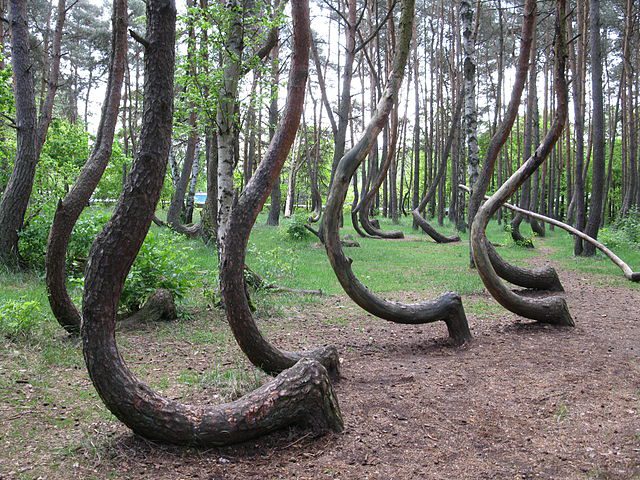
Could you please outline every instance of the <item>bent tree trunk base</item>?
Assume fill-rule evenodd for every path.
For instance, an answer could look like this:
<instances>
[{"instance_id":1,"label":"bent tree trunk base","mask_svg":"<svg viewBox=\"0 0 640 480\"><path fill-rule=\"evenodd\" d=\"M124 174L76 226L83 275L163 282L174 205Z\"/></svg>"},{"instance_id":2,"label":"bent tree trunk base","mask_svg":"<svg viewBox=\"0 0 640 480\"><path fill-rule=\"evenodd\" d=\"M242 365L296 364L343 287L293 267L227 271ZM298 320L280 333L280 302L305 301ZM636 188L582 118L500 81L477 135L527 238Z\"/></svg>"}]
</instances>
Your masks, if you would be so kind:
<instances>
[{"instance_id":1,"label":"bent tree trunk base","mask_svg":"<svg viewBox=\"0 0 640 480\"><path fill-rule=\"evenodd\" d=\"M453 343L460 344L470 341L471 335L459 294L449 292L432 301L427 301L415 304L405 304L384 300L374 294L363 285L355 275L351 266L352 261L344 255L339 237L340 217L351 180L358 167L370 152L377 136L384 127L401 85L411 39L415 0L403 0L400 21L400 39L394 59L392 74L375 112L362 137L339 161L329 195L323 219L323 229L327 254L336 275L343 288L352 300L368 312L385 320L403 324L423 324L441 320L446 323Z\"/></svg>"},{"instance_id":2,"label":"bent tree trunk base","mask_svg":"<svg viewBox=\"0 0 640 480\"><path fill-rule=\"evenodd\" d=\"M240 347L254 365L270 374L277 374L291 367L303 358L314 359L321 363L331 376L339 376L339 357L335 347L324 347L310 351L289 352L278 349L263 336L254 320L244 287L245 283L244 270L248 240L253 226L269 194L277 185L277 180L296 136L303 108L308 72L308 61L310 46L308 1L292 2L293 32L293 52L287 89L287 100L280 122L264 157L246 186L232 206L225 237L221 241L220 284L228 322Z\"/></svg>"},{"instance_id":3,"label":"bent tree trunk base","mask_svg":"<svg viewBox=\"0 0 640 480\"><path fill-rule=\"evenodd\" d=\"M510 225L511 231L511 236L513 240L516 244L524 247L533 249L535 247L531 239L525 238L520 231L520 226L524 218L519 214L515 216Z\"/></svg>"},{"instance_id":4,"label":"bent tree trunk base","mask_svg":"<svg viewBox=\"0 0 640 480\"><path fill-rule=\"evenodd\" d=\"M369 218L368 214L369 208L369 204L366 204L358 210L359 219L362 227L369 235L375 238L388 239L404 239L404 232L397 230L385 231L381 229L378 220Z\"/></svg>"},{"instance_id":5,"label":"bent tree trunk base","mask_svg":"<svg viewBox=\"0 0 640 480\"><path fill-rule=\"evenodd\" d=\"M46 282L49 302L53 313L61 326L71 335L78 335L80 331L81 315L68 293L66 286L66 260L69 241L76 223L96 188L111 157L113 141L118 118L127 52L127 0L114 0L113 5L112 32L112 52L105 98L95 144L91 155L83 167L74 185L64 199L58 202L48 239L46 257Z\"/></svg>"},{"instance_id":6,"label":"bent tree trunk base","mask_svg":"<svg viewBox=\"0 0 640 480\"><path fill-rule=\"evenodd\" d=\"M549 266L533 269L516 266L507 262L500 256L491 242L487 242L487 249L490 260L495 271L499 277L513 284L524 288L545 291L553 291L560 292L564 291L562 284L556 271L553 267ZM472 191L465 185L460 184L458 187L469 194ZM503 207L510 205L505 203ZM485 195L485 199L490 198Z\"/></svg>"},{"instance_id":7,"label":"bent tree trunk base","mask_svg":"<svg viewBox=\"0 0 640 480\"><path fill-rule=\"evenodd\" d=\"M418 226L437 243L451 243L461 241L460 237L456 235L448 236L439 233L421 214L432 199L435 194L438 187L445 179L445 175L447 162L452 146L455 134L461 115L463 99L464 97L463 92L459 92L451 123L437 173L429 189L425 194L418 206L411 212L414 220L414 225Z\"/></svg>"},{"instance_id":8,"label":"bent tree trunk base","mask_svg":"<svg viewBox=\"0 0 640 480\"><path fill-rule=\"evenodd\" d=\"M626 279L635 282L640 282L640 272L634 272L629 265L620 258L612 251L600 242L577 229L569 225L552 218L540 214L535 212L529 211L505 202L501 207L527 215L538 220L560 228L575 236L576 236L589 243L606 255L612 262L622 270ZM459 187L466 190L466 186L460 185ZM487 195L485 199L489 198Z\"/></svg>"},{"instance_id":9,"label":"bent tree trunk base","mask_svg":"<svg viewBox=\"0 0 640 480\"><path fill-rule=\"evenodd\" d=\"M169 290L163 289L158 289L151 295L140 309L118 322L118 326L126 328L144 322L170 321L177 319L177 311L173 295Z\"/></svg>"},{"instance_id":10,"label":"bent tree trunk base","mask_svg":"<svg viewBox=\"0 0 640 480\"><path fill-rule=\"evenodd\" d=\"M412 213L415 225L419 226L425 234L429 236L437 243L451 243L458 242L462 239L457 235L449 236L444 235L439 232L428 222L426 220L416 209Z\"/></svg>"},{"instance_id":11,"label":"bent tree trunk base","mask_svg":"<svg viewBox=\"0 0 640 480\"><path fill-rule=\"evenodd\" d=\"M553 291L560 292L564 291L558 275L555 269L549 266L535 269L531 269L515 266L505 261L498 253L492 244L488 241L487 248L492 265L497 274L503 279L513 284L524 288L545 291Z\"/></svg>"},{"instance_id":12,"label":"bent tree trunk base","mask_svg":"<svg viewBox=\"0 0 640 480\"><path fill-rule=\"evenodd\" d=\"M320 230L317 230L310 226L305 224L304 227L313 234L319 239L319 245L324 245L324 239L322 234ZM342 246L347 248L360 247L360 244L356 241L345 237L341 242ZM370 238L380 238L378 237L367 237ZM365 237L367 235L362 235Z\"/></svg>"}]
</instances>

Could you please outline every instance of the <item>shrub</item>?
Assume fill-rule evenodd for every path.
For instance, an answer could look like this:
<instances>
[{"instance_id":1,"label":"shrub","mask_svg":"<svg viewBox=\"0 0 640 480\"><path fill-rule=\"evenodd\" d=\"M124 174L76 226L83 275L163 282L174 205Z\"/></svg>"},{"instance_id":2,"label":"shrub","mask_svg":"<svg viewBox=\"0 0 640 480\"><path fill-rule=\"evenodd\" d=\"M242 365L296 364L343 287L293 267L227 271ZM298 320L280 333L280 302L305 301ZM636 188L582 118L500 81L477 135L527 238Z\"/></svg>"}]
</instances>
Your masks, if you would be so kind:
<instances>
[{"instance_id":1,"label":"shrub","mask_svg":"<svg viewBox=\"0 0 640 480\"><path fill-rule=\"evenodd\" d=\"M157 288L164 288L172 292L176 299L181 299L193 284L194 268L185 247L181 246L172 232L158 233L151 231L146 238L126 280L121 299L121 309L127 311L136 311ZM110 213L106 210L92 208L85 210L76 225L69 243L66 265L70 284L81 289L83 285L82 276L90 248L95 238L99 234L110 217ZM47 239L53 216L54 209L49 207L42 210L38 216L33 219L21 234L20 243L21 255L30 267L38 271L44 271Z\"/></svg>"},{"instance_id":2,"label":"shrub","mask_svg":"<svg viewBox=\"0 0 640 480\"><path fill-rule=\"evenodd\" d=\"M6 302L0 306L0 332L9 339L16 339L20 337L28 337L36 326L45 318L39 303L35 301L27 301L23 300L11 300Z\"/></svg>"},{"instance_id":3,"label":"shrub","mask_svg":"<svg viewBox=\"0 0 640 480\"><path fill-rule=\"evenodd\" d=\"M69 242L66 263L66 268L71 276L81 274L84 268L89 250L94 239L103 228L110 217L108 211L95 209L86 209L78 220ZM47 204L38 215L31 219L28 225L20 234L20 254L29 267L38 271L43 271L45 267L46 246L55 210L53 205Z\"/></svg>"},{"instance_id":4,"label":"shrub","mask_svg":"<svg viewBox=\"0 0 640 480\"><path fill-rule=\"evenodd\" d=\"M135 261L127 277L120 301L121 308L127 311L136 311L156 289L163 288L171 291L177 301L182 299L194 284L195 266L189 261L189 254L186 247L179 244L173 234L169 232L158 233L151 231L147 236Z\"/></svg>"},{"instance_id":5,"label":"shrub","mask_svg":"<svg viewBox=\"0 0 640 480\"><path fill-rule=\"evenodd\" d=\"M626 245L631 246L640 247L640 210L636 208L630 210L627 216L619 218L613 225L600 231L599 237L602 242L611 248Z\"/></svg>"},{"instance_id":6,"label":"shrub","mask_svg":"<svg viewBox=\"0 0 640 480\"><path fill-rule=\"evenodd\" d=\"M304 227L307 221L307 215L301 212L295 214L287 221L286 230L287 235L289 239L296 241L300 241L305 240L311 237L311 233Z\"/></svg>"}]
</instances>

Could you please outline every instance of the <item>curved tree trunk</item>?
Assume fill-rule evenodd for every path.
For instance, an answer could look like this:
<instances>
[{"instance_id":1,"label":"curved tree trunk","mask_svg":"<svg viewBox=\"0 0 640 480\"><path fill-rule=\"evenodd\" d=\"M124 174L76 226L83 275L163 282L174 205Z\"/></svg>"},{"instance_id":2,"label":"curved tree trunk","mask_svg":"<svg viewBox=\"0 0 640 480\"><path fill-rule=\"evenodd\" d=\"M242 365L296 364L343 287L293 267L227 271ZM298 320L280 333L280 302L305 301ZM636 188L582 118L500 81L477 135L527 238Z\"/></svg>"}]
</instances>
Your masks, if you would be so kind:
<instances>
[{"instance_id":1,"label":"curved tree trunk","mask_svg":"<svg viewBox=\"0 0 640 480\"><path fill-rule=\"evenodd\" d=\"M278 373L292 366L303 357L318 359L332 374L338 375L339 361L337 351L334 347L326 347L310 352L284 352L270 344L261 334L253 318L247 298L244 292L244 269L247 244L251 230L271 190L275 184L296 136L303 107L308 67L309 39L306 2L294 2L294 8L297 12L297 20L294 24L294 52L289 80L287 101L281 122L272 139L264 158L259 164L255 173L235 203L230 216L226 238L221 245L221 263L220 276L221 292L225 306L228 321L238 343L253 364L271 374Z\"/></svg>"},{"instance_id":2,"label":"curved tree trunk","mask_svg":"<svg viewBox=\"0 0 640 480\"><path fill-rule=\"evenodd\" d=\"M554 123L543 141L532 156L480 207L472 227L471 236L473 257L480 276L491 295L503 306L516 314L542 322L551 324L573 326L573 321L564 298L556 296L539 299L526 298L515 294L504 285L496 273L489 256L485 229L491 217L500 207L535 171L549 155L561 135L567 120L568 106L568 90L565 76L566 60L565 16L566 0L557 0L555 57L556 61L554 78L557 101L557 108Z\"/></svg>"},{"instance_id":3,"label":"curved tree trunk","mask_svg":"<svg viewBox=\"0 0 640 480\"><path fill-rule=\"evenodd\" d=\"M553 267L547 266L533 269L516 266L507 262L500 256L491 242L487 242L487 248L488 254L494 269L498 276L507 281L513 284L524 288L545 291L564 291L558 275L556 271ZM470 193L472 191L465 185L458 185L460 189ZM516 211L520 213L529 212L518 208ZM502 206L510 208L507 203ZM485 199L490 198L485 195Z\"/></svg>"},{"instance_id":4,"label":"curved tree trunk","mask_svg":"<svg viewBox=\"0 0 640 480\"><path fill-rule=\"evenodd\" d=\"M495 169L495 164L502 149L508 138L518 113L529 67L529 63L537 15L537 4L535 0L526 0L524 8L524 17L521 32L520 50L516 66L515 78L511 96L504 118L496 132L493 136L487 151L485 160L479 176L469 200L469 217L474 218L487 191Z\"/></svg>"},{"instance_id":5,"label":"curved tree trunk","mask_svg":"<svg viewBox=\"0 0 640 480\"><path fill-rule=\"evenodd\" d=\"M172 103L176 9L172 0L148 0L147 5L147 46L145 54L145 106L138 152L128 182L111 219L92 247L86 275L82 329L83 351L91 379L100 396L110 411L136 433L152 440L178 444L215 446L244 441L292 424L310 425L314 430L342 429L342 422L338 405L325 369L315 361L303 360L264 386L236 401L218 406L186 405L161 396L134 376L119 354L115 340L115 309L127 274L147 233L161 190L166 167L172 128ZM308 22L304 22L306 2L293 2L293 13L308 33Z\"/></svg>"},{"instance_id":6,"label":"curved tree trunk","mask_svg":"<svg viewBox=\"0 0 640 480\"><path fill-rule=\"evenodd\" d=\"M591 244L602 252L617 266L622 270L625 277L629 280L635 282L640 282L640 272L634 272L628 264L627 264L602 243L571 226L549 217L530 211L524 210L518 207L508 203L504 203L502 207L531 217L558 227L566 231L575 236L579 237L584 241ZM490 243L488 243L489 254L492 258L495 251ZM497 273L503 278L511 282L511 280L501 275L494 263ZM460 188L469 191L466 186L460 184ZM537 288L535 287L526 287L529 288ZM520 284L512 281L512 283ZM485 199L489 198L487 195Z\"/></svg>"},{"instance_id":7,"label":"curved tree trunk","mask_svg":"<svg viewBox=\"0 0 640 480\"><path fill-rule=\"evenodd\" d=\"M450 243L460 241L460 237L456 235L452 236L446 236L438 232L421 214L421 213L434 196L438 187L445 177L446 166L450 153L457 126L458 126L462 110L462 105L464 97L461 91L458 96L446 142L442 153L439 167L431 185L420 203L412 212L414 223L418 226L437 243Z\"/></svg>"},{"instance_id":8,"label":"curved tree trunk","mask_svg":"<svg viewBox=\"0 0 640 480\"><path fill-rule=\"evenodd\" d=\"M100 123L98 129L95 144L91 155L85 164L74 185L65 198L58 203L49 235L46 258L46 280L49 302L53 313L62 327L70 333L79 334L81 319L80 313L69 296L66 286L66 254L72 231L80 215L83 211L101 178L111 156L115 130L117 124L127 53L127 27L128 23L127 0L114 0L112 20L112 48L109 75Z\"/></svg>"},{"instance_id":9,"label":"curved tree trunk","mask_svg":"<svg viewBox=\"0 0 640 480\"><path fill-rule=\"evenodd\" d=\"M377 136L381 131L396 100L401 83L410 47L415 1L411 0L403 0L400 22L400 31L398 47L394 59L392 73L385 91L381 97L376 110L362 137L357 143L339 162L329 196L323 221L326 251L334 271L346 293L359 305L369 312L379 317L396 323L419 324L442 320L446 322L450 336L455 343L463 343L470 340L471 336L460 296L451 292L446 293L437 299L416 304L404 304L384 300L371 293L356 277L351 267L351 260L344 255L339 238L339 219L349 186L350 180L360 164L367 156Z\"/></svg>"}]
</instances>

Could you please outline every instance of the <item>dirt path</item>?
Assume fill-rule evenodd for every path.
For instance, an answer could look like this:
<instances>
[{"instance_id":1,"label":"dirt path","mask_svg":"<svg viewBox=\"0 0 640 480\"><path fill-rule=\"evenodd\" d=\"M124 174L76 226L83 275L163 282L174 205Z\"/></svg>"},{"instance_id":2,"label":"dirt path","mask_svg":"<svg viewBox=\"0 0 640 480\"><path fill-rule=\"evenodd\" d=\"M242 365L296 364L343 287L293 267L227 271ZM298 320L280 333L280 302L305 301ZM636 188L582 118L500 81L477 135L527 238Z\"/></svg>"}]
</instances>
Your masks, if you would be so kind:
<instances>
[{"instance_id":1,"label":"dirt path","mask_svg":"<svg viewBox=\"0 0 640 480\"><path fill-rule=\"evenodd\" d=\"M293 311L274 341L282 347L297 348L299 336L285 325L308 334L317 345L331 339L343 356L343 378L336 388L346 423L345 433L315 439L295 431L284 432L250 444L223 449L189 450L153 445L132 436L122 427L116 427L113 440L92 471L84 470L82 477L113 478L194 479L305 479L328 478L353 479L640 479L640 291L619 287L602 287L587 275L563 270L561 274L576 329L560 329L523 322L506 312L496 315L470 316L474 343L459 350L446 345L444 324L415 327L393 325L364 314L345 298L337 297ZM51 478L70 478L71 465L65 465ZM211 392L198 394L206 399ZM406 294L414 301L417 294Z\"/></svg>"},{"instance_id":2,"label":"dirt path","mask_svg":"<svg viewBox=\"0 0 640 480\"><path fill-rule=\"evenodd\" d=\"M344 378L336 387L346 422L345 433L314 439L292 433L273 436L260 444L187 454L170 448L157 451L130 439L124 441L134 454L122 459L136 476L219 479L245 478L438 479L528 479L640 478L640 291L623 288L598 287L584 275L562 270L561 275L577 328L560 329L521 322L510 313L487 319L472 318L474 342L464 349L453 349L444 344L444 326L402 327L369 318L341 298L307 309L294 320L319 341L332 337L342 353ZM339 315L350 325L326 325L321 320ZM276 341L294 347L290 335L283 335ZM152 464L151 468L138 464L139 459Z\"/></svg>"}]
</instances>

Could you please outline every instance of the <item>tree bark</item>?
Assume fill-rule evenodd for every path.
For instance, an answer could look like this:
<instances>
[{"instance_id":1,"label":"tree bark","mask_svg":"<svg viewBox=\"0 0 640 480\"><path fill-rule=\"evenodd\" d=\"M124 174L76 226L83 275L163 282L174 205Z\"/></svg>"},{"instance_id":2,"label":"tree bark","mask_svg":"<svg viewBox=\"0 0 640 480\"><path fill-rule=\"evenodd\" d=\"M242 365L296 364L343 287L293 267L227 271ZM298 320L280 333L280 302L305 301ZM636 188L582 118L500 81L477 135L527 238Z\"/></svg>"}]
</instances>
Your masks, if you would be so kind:
<instances>
[{"instance_id":1,"label":"tree bark","mask_svg":"<svg viewBox=\"0 0 640 480\"><path fill-rule=\"evenodd\" d=\"M440 156L440 165L432 183L422 200L412 212L414 223L418 226L437 243L450 243L460 241L460 237L456 235L454 236L446 236L440 233L423 217L421 213L435 194L437 189L441 182L445 180L446 167L449 156L456 131L459 125L464 95L460 92L457 99L448 134L444 148Z\"/></svg>"},{"instance_id":2,"label":"tree bark","mask_svg":"<svg viewBox=\"0 0 640 480\"><path fill-rule=\"evenodd\" d=\"M198 141L197 118L197 112L194 103L190 102L190 110L188 120L189 131L184 161L182 167L182 172L178 175L175 184L175 190L170 203L167 213L167 224L173 229L179 233L191 236L199 235L200 231L200 225L184 225L182 217L185 209L185 199L189 185L193 169ZM196 61L194 57L196 46L194 20L190 16L187 26L187 52L186 59L188 66L189 75L195 78L197 75L197 70ZM193 8L195 5L195 0L187 0L187 8Z\"/></svg>"},{"instance_id":3,"label":"tree bark","mask_svg":"<svg viewBox=\"0 0 640 480\"><path fill-rule=\"evenodd\" d=\"M279 58L279 46L277 43L272 51L271 66L272 71L271 86L271 100L269 108L269 129L270 139L275 133L276 127L278 123L278 117L279 71L280 67ZM279 174L277 179L271 190L271 203L267 219L266 224L272 226L278 226L279 222L281 203L281 193L280 184L281 178Z\"/></svg>"},{"instance_id":4,"label":"tree bark","mask_svg":"<svg viewBox=\"0 0 640 480\"><path fill-rule=\"evenodd\" d=\"M601 26L600 17L600 0L590 0L590 36L591 58L591 79L593 108L592 112L593 134L593 157L591 194L588 220L585 230L585 234L597 240L598 232L600 227L604 197L605 163L605 132L602 75L602 51L600 30ZM583 255L588 256L595 255L596 246L588 241L584 246Z\"/></svg>"},{"instance_id":5,"label":"tree bark","mask_svg":"<svg viewBox=\"0 0 640 480\"><path fill-rule=\"evenodd\" d=\"M472 190L476 188L480 169L478 140L477 135L476 77L476 58L475 39L473 34L474 14L472 0L460 0L460 14L463 38L464 70L464 95L465 99L464 112L464 118L467 160L468 172L469 172L468 181ZM474 221L469 210L469 226Z\"/></svg>"},{"instance_id":6,"label":"tree bark","mask_svg":"<svg viewBox=\"0 0 640 480\"><path fill-rule=\"evenodd\" d=\"M516 72L510 100L504 118L491 139L481 171L469 201L469 215L474 217L479 208L483 198L487 191L495 169L495 165L503 147L507 140L517 117L527 76L537 13L537 4L535 0L527 0L524 7L524 15L521 33L520 49L516 67Z\"/></svg>"},{"instance_id":7,"label":"tree bark","mask_svg":"<svg viewBox=\"0 0 640 480\"><path fill-rule=\"evenodd\" d=\"M88 203L99 182L111 156L115 130L117 125L127 52L127 29L128 23L127 0L114 0L112 19L112 48L106 92L100 121L93 150L71 190L58 204L54 217L48 239L46 259L46 282L50 307L60 325L71 334L78 334L80 329L81 315L71 299L66 288L66 257L68 245L73 229L80 215Z\"/></svg>"},{"instance_id":8,"label":"tree bark","mask_svg":"<svg viewBox=\"0 0 640 480\"><path fill-rule=\"evenodd\" d=\"M49 126L52 119L55 96L59 85L60 67L60 62L62 54L61 47L63 31L66 15L66 0L58 0L56 18L56 22L52 44L52 51L51 66L48 73L46 95L44 101L41 105L37 131L36 156L39 160L41 149L45 142Z\"/></svg>"},{"instance_id":9,"label":"tree bark","mask_svg":"<svg viewBox=\"0 0 640 480\"><path fill-rule=\"evenodd\" d=\"M634 272L628 264L627 264L604 245L591 237L569 225L549 217L530 211L525 210L521 208L505 202L502 207L515 211L558 227L566 231L575 236L579 236L584 241L590 243L596 248L603 252L611 261L623 271L624 277L633 282L640 282L640 272ZM487 243L490 257L493 249L491 243ZM466 186L460 184L459 188L469 191ZM563 290L560 284L559 292ZM500 274L496 267L496 273ZM486 195L485 199L490 199Z\"/></svg>"},{"instance_id":10,"label":"tree bark","mask_svg":"<svg viewBox=\"0 0 640 480\"><path fill-rule=\"evenodd\" d=\"M243 38L244 34L243 17L245 6L241 0L230 0L223 6L231 17L229 33L226 42L226 47L223 53L223 80L218 93L217 120L218 169L217 178L218 195L217 208L217 235L218 245L224 242L235 192L234 183L234 173L237 123L236 110L239 83L242 73L242 57L244 46Z\"/></svg>"},{"instance_id":11,"label":"tree bark","mask_svg":"<svg viewBox=\"0 0 640 480\"><path fill-rule=\"evenodd\" d=\"M573 194L571 202L574 207L576 228L582 232L585 227L585 207L584 200L585 196L584 161L585 157L584 148L584 127L585 119L584 104L585 74L583 66L585 61L586 55L583 38L586 34L585 19L585 2L577 2L577 21L579 37L577 41L577 56L575 47L571 46L571 65L573 73L572 89L573 95L574 113L575 157L575 172ZM574 246L574 255L581 255L583 250L582 240L576 236Z\"/></svg>"},{"instance_id":12,"label":"tree bark","mask_svg":"<svg viewBox=\"0 0 640 480\"><path fill-rule=\"evenodd\" d=\"M302 358L313 358L319 360L331 374L338 374L339 364L337 350L333 347L325 347L311 352L284 352L270 344L261 334L252 316L250 307L244 291L244 269L247 245L251 230L285 162L297 132L303 107L308 69L309 41L308 12L307 2L293 2L294 18L294 50L288 86L287 102L281 122L272 139L264 158L244 190L239 196L233 207L226 238L221 244L221 291L226 310L228 321L238 343L253 364L271 374L279 373L292 366Z\"/></svg>"}]
</instances>

